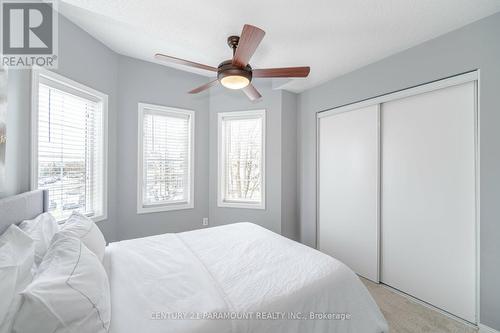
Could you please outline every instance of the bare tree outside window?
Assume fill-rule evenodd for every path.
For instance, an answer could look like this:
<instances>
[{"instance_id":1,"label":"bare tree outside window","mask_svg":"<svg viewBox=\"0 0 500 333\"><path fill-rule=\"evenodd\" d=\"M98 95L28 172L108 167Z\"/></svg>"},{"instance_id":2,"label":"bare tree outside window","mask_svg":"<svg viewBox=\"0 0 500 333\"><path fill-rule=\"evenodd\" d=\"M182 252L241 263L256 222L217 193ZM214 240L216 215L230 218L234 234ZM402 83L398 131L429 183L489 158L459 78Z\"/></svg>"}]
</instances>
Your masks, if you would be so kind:
<instances>
[{"instance_id":1,"label":"bare tree outside window","mask_svg":"<svg viewBox=\"0 0 500 333\"><path fill-rule=\"evenodd\" d=\"M223 201L227 203L236 202L254 204L260 204L263 200L263 115L262 111L251 111L241 115L237 112L224 114L221 121L223 155L221 159L223 171Z\"/></svg>"}]
</instances>

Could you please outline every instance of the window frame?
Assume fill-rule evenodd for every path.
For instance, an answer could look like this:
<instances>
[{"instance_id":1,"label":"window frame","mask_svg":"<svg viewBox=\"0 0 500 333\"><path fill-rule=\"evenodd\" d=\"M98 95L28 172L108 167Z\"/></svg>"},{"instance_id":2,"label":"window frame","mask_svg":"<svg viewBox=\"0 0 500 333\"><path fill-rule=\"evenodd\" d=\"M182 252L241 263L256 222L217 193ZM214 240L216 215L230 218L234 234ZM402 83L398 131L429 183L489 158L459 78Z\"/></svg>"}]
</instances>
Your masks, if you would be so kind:
<instances>
[{"instance_id":1,"label":"window frame","mask_svg":"<svg viewBox=\"0 0 500 333\"><path fill-rule=\"evenodd\" d=\"M108 95L61 75L43 68L32 68L31 103L31 135L30 182L30 187L32 191L38 188L38 119L39 112L38 108L39 96L39 85L43 80L45 84L70 94L97 102L102 111L102 128L103 132L102 145L102 155L103 157L101 174L102 172L102 214L90 217L95 222L100 222L108 219L108 134L109 130L108 125Z\"/></svg>"},{"instance_id":2,"label":"window frame","mask_svg":"<svg viewBox=\"0 0 500 333\"><path fill-rule=\"evenodd\" d=\"M217 203L217 207L230 208L251 209L266 210L266 160L266 109L258 109L256 110L221 112L218 113L218 146L217 148L218 156ZM225 150L223 121L226 119L236 119L257 118L255 117L262 119L262 135L261 170L261 192L262 196L260 202L255 202L239 200L227 200L224 198L225 192Z\"/></svg>"},{"instance_id":3,"label":"window frame","mask_svg":"<svg viewBox=\"0 0 500 333\"><path fill-rule=\"evenodd\" d=\"M192 110L177 108L167 106L145 103L138 103L138 131L137 150L138 154L137 175L137 214L142 214L189 209L194 209L194 184L195 162L195 112ZM144 206L143 202L144 170L143 152L144 144L144 117L146 108L155 112L169 114L180 114L189 117L189 151L188 155L190 160L188 166L188 197L187 201L157 204Z\"/></svg>"}]
</instances>

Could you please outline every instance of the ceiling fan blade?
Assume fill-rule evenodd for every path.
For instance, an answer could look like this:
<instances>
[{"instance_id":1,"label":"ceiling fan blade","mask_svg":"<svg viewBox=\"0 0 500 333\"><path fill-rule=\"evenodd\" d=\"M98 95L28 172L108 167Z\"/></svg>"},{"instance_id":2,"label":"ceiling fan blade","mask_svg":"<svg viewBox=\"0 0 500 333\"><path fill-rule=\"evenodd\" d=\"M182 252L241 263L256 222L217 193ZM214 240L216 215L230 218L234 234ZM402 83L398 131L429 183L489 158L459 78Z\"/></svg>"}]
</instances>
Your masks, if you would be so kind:
<instances>
[{"instance_id":1,"label":"ceiling fan blade","mask_svg":"<svg viewBox=\"0 0 500 333\"><path fill-rule=\"evenodd\" d=\"M241 90L243 90L243 91L251 101L255 101L261 98L262 97L261 95L254 86L251 83Z\"/></svg>"},{"instance_id":2,"label":"ceiling fan blade","mask_svg":"<svg viewBox=\"0 0 500 333\"><path fill-rule=\"evenodd\" d=\"M307 77L310 72L310 67L289 67L287 68L275 68L259 69L255 69L251 72L253 77L263 78L284 77Z\"/></svg>"},{"instance_id":3,"label":"ceiling fan blade","mask_svg":"<svg viewBox=\"0 0 500 333\"><path fill-rule=\"evenodd\" d=\"M210 88L218 83L218 79L211 81L205 84L190 91L189 90L189 94L196 94L201 92Z\"/></svg>"},{"instance_id":4,"label":"ceiling fan blade","mask_svg":"<svg viewBox=\"0 0 500 333\"><path fill-rule=\"evenodd\" d=\"M210 66L190 61L170 56L158 53L153 56L158 60L183 65L200 69L209 70L207 71L217 72L217 68Z\"/></svg>"},{"instance_id":5,"label":"ceiling fan blade","mask_svg":"<svg viewBox=\"0 0 500 333\"><path fill-rule=\"evenodd\" d=\"M245 24L242 31L232 62L232 64L237 66L244 67L248 64L249 61L252 56L265 35L265 32L259 28L251 25Z\"/></svg>"}]
</instances>

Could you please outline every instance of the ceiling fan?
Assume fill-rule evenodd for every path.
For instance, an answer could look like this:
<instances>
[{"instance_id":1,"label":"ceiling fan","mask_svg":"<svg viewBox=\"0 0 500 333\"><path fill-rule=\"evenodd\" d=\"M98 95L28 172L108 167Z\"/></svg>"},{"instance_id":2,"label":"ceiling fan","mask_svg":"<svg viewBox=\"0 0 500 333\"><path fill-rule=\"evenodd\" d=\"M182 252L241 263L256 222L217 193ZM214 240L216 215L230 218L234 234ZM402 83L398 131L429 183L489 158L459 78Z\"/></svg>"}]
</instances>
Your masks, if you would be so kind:
<instances>
[{"instance_id":1,"label":"ceiling fan","mask_svg":"<svg viewBox=\"0 0 500 333\"><path fill-rule=\"evenodd\" d=\"M310 71L310 67L296 67L278 68L254 69L250 66L249 61L266 33L259 28L251 25L245 24L242 30L241 36L232 36L228 37L227 42L229 46L233 51L233 58L220 63L218 67L214 67L158 53L154 55L156 59L173 63L184 65L217 73L217 79L194 89L188 92L191 94L199 93L214 86L219 82L225 87L231 89L241 89L247 96L252 101L259 99L261 95L251 83L252 78L268 78L307 77Z\"/></svg>"}]
</instances>

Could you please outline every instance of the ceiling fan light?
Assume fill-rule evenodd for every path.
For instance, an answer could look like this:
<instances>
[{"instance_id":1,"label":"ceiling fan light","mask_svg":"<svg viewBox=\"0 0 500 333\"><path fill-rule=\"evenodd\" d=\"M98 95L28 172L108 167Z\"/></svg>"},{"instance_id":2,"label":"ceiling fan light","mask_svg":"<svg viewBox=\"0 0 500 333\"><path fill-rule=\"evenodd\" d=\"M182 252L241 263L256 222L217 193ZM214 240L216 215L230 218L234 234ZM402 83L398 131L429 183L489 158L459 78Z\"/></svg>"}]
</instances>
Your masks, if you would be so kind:
<instances>
[{"instance_id":1,"label":"ceiling fan light","mask_svg":"<svg viewBox=\"0 0 500 333\"><path fill-rule=\"evenodd\" d=\"M220 79L221 84L225 87L229 89L233 89L235 90L244 88L249 85L250 81L247 77L242 76L238 75L230 75L224 77Z\"/></svg>"}]
</instances>

